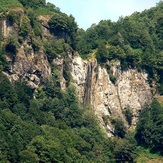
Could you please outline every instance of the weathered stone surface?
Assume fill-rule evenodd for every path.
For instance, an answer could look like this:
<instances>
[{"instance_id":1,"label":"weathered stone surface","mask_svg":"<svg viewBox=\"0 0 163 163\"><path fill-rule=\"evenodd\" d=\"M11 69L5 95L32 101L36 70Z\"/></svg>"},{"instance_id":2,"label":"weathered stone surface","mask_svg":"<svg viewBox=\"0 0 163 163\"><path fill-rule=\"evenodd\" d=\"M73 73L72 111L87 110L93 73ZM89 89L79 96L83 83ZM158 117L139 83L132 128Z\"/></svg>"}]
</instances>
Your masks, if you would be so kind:
<instances>
[{"instance_id":1,"label":"weathered stone surface","mask_svg":"<svg viewBox=\"0 0 163 163\"><path fill-rule=\"evenodd\" d=\"M133 115L132 123L131 127L135 126L140 111L145 103L149 104L152 100L152 96L150 88L147 82L147 74L143 72L139 72L135 69L129 69L126 71L122 71L120 64L117 60L117 62L108 63L110 66L109 75L106 69L98 65L96 59L91 59L88 61L81 59L81 57L72 55L72 52L67 52L67 57L71 60L70 67L72 78L73 78L72 83L76 88L77 94L81 103L91 106L97 116L100 123L107 131L109 136L113 136L114 128L111 123L107 117L121 118L127 126L123 111L126 107L132 109ZM10 64L10 69L4 73L8 76L11 81L15 81L20 80L26 81L29 86L34 89L38 86L44 83L44 81L50 78L52 74L50 65L45 54L41 48L38 52L34 52L31 44L30 38L27 38L17 50L19 52L15 55L10 54L5 57ZM62 90L66 90L66 82L63 76L64 66L64 62L63 57L59 56L53 61L59 71L60 75L60 82ZM7 37L11 32L17 32L17 27L9 25L6 19L2 19L0 22L2 25L2 31L3 37ZM50 18L50 16L46 17L38 17L42 22L43 36L46 38L53 38L48 29L48 24L47 22ZM117 80L113 83L110 75Z\"/></svg>"},{"instance_id":2,"label":"weathered stone surface","mask_svg":"<svg viewBox=\"0 0 163 163\"><path fill-rule=\"evenodd\" d=\"M95 112L101 125L108 131L109 136L111 136L114 129L109 121L104 123L104 117L108 116L113 117L121 118L125 123L127 125L125 118L122 111L126 108L130 108L132 110L133 114L132 127L134 127L138 116L140 111L145 103L150 103L152 98L152 94L151 93L149 84L147 82L147 74L143 72L139 72L135 69L129 69L126 71L121 71L120 64L119 62L115 62L110 64L111 66L110 71L116 78L115 84L112 83L106 69L98 65L96 60L84 61L79 56L75 56L72 61L72 76L74 81L73 83L76 88L79 98L81 102L86 104L91 105Z\"/></svg>"},{"instance_id":3,"label":"weathered stone surface","mask_svg":"<svg viewBox=\"0 0 163 163\"><path fill-rule=\"evenodd\" d=\"M32 88L35 88L40 85L44 83L45 81L51 77L51 68L46 56L42 49L40 47L39 51L35 52L32 47L32 42L30 37L27 37L20 46L21 47L17 47L17 54L14 54L10 53L6 55L6 60L7 60L9 64L9 68L7 72L4 72L8 77L11 81L15 81L19 80L26 81L28 85ZM1 29L2 37L5 38L9 36L10 35L16 39L17 39L18 35L19 28L17 24L16 23L12 24L7 20L7 13L2 14L4 15L0 15L1 19L0 20ZM19 8L12 9L12 11L15 11L21 18L24 14L23 10Z\"/></svg>"},{"instance_id":4,"label":"weathered stone surface","mask_svg":"<svg viewBox=\"0 0 163 163\"><path fill-rule=\"evenodd\" d=\"M18 52L14 58L10 58L10 56L7 56L8 60L9 62L10 60L10 66L8 74L8 76L11 81L15 81L19 80L26 81L28 85L32 88L35 88L40 85L40 84L45 82L45 80L49 79L51 76L51 68L46 56L41 50L39 52L35 53L32 50L27 53L26 54L25 49L27 45L22 45L18 50Z\"/></svg>"},{"instance_id":5,"label":"weathered stone surface","mask_svg":"<svg viewBox=\"0 0 163 163\"><path fill-rule=\"evenodd\" d=\"M63 76L63 71L64 67L63 63L64 65L64 59L60 56L56 57L53 61L53 63L54 63L56 67L59 72L60 81L60 85L62 90L66 90L66 81Z\"/></svg>"},{"instance_id":6,"label":"weathered stone surface","mask_svg":"<svg viewBox=\"0 0 163 163\"><path fill-rule=\"evenodd\" d=\"M85 89L86 79L87 77L88 63L87 61L84 61L80 58L82 57L77 57L79 56L75 57L74 57L72 61L72 72L71 74L73 78L73 83L77 89L77 93L79 96L80 101L85 102L83 101L84 99L85 92L84 94Z\"/></svg>"},{"instance_id":7,"label":"weathered stone surface","mask_svg":"<svg viewBox=\"0 0 163 163\"><path fill-rule=\"evenodd\" d=\"M4 12L0 13L0 31L1 29L0 33L2 33L2 37L0 34L0 37L6 38L8 36L11 34L13 35L14 32L14 36L18 31L18 29L19 29L17 24L16 23L12 23L8 21L6 17L9 12L5 12L3 13ZM18 17L22 17L24 15L24 11L20 8L13 8L15 9L11 9L10 11L15 12L20 16ZM1 41L1 38L0 39Z\"/></svg>"}]
</instances>

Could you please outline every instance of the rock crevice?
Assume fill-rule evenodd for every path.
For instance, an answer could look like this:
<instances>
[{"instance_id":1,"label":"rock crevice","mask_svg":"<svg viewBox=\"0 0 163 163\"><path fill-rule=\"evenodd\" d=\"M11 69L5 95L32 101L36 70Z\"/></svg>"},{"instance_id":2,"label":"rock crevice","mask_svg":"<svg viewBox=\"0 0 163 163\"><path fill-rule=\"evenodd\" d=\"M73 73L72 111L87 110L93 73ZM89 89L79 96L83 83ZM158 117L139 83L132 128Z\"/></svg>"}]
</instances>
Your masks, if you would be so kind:
<instances>
[{"instance_id":1,"label":"rock crevice","mask_svg":"<svg viewBox=\"0 0 163 163\"><path fill-rule=\"evenodd\" d=\"M86 61L82 59L78 56L77 56L72 59L72 70L71 74L74 82L73 83L76 88L77 93L82 104L89 104L95 112L96 115L101 125L109 132L111 137L113 128L109 119L106 126L106 119L104 122L104 117L108 116L109 117L119 118L123 120L126 125L127 125L124 114L123 113L124 109L129 108L131 109L133 115L131 127L135 127L139 113L143 106L150 103L152 99L151 89L147 81L147 74L144 72L139 72L135 69L129 69L126 71L122 71L120 65L119 60L111 64L111 69L112 73L116 78L115 84L112 82L108 73L106 69L98 65L96 60Z\"/></svg>"}]
</instances>

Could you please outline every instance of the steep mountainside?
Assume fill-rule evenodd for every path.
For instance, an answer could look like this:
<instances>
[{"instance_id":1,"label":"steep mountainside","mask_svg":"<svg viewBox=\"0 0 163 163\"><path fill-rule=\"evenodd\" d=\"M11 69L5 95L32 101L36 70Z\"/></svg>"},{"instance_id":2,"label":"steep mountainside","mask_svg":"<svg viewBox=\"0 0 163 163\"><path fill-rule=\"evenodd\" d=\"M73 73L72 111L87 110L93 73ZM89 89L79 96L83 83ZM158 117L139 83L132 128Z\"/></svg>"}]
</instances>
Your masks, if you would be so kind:
<instances>
[{"instance_id":1,"label":"steep mountainside","mask_svg":"<svg viewBox=\"0 0 163 163\"><path fill-rule=\"evenodd\" d=\"M150 152L156 153L156 157L161 160L160 155L163 155L162 150L163 105L161 104L163 91L163 65L162 31L163 9L163 2L158 3L156 7L152 8L141 13L135 13L128 17L120 18L118 22L111 22L110 20L102 21L97 25L92 25L88 30L79 29L72 14L69 16L62 12L54 5L43 0L33 0L29 1L25 0L0 0L1 4L0 9L0 131L0 162L31 162L35 163L52 162L125 162L134 162L137 156L145 153L144 157L148 157Z\"/></svg>"},{"instance_id":2,"label":"steep mountainside","mask_svg":"<svg viewBox=\"0 0 163 163\"><path fill-rule=\"evenodd\" d=\"M1 23L2 37L7 40L6 47L8 51L7 50L7 55L5 56L8 63L8 67L6 72L5 73L9 78L12 81L16 81L20 79L24 81L27 81L27 86L28 84L31 88L35 88L46 80L50 79L51 75L51 68L46 55L42 49L35 50L32 46L33 46L33 40L30 35L28 37L24 39L22 43L18 45L18 43L15 37L18 37L20 29L16 23L12 24L6 17L8 15L5 15L1 17ZM17 14L23 19L24 16L25 18L24 11L20 9L19 9L13 12ZM14 50L15 48L15 54L13 54L12 50ZM14 43L15 40L15 45Z\"/></svg>"},{"instance_id":3,"label":"steep mountainside","mask_svg":"<svg viewBox=\"0 0 163 163\"><path fill-rule=\"evenodd\" d=\"M151 88L147 82L147 73L139 72L135 69L129 69L125 71L121 71L120 63L117 61L112 63L108 63L110 66L110 71L115 78L115 82L111 81L110 77L106 69L97 64L97 60L84 61L79 57L74 57L72 60L72 75L76 89L77 89L77 93L82 102L87 105L91 105L95 112L95 113L99 119L100 123L105 127L108 132L113 132L114 129L111 126L111 118L121 118L125 123L126 121L125 116L125 112L128 108L132 113L132 122L128 122L132 124L132 126L136 125L138 115L145 104L150 104L153 96L151 92Z\"/></svg>"},{"instance_id":4,"label":"steep mountainside","mask_svg":"<svg viewBox=\"0 0 163 163\"><path fill-rule=\"evenodd\" d=\"M136 124L138 116L141 110L145 104L150 104L152 100L153 96L151 92L151 88L147 82L148 78L147 77L148 75L144 72L139 72L135 69L121 70L121 65L119 61L112 61L107 63L110 68L108 71L105 67L102 67L98 64L96 59L84 60L79 56L73 56L72 51L67 51L65 56L69 58L69 70L72 77L71 83L76 87L77 93L81 103L85 105L90 105L95 112L99 120L101 125L106 129L109 135L113 135L114 131L114 125L111 124L112 119L121 119L128 126L134 127ZM28 35L19 46L15 47L16 54L10 54L10 50L6 57L6 59L9 64L8 70L4 72L9 78L11 81L15 81L19 80L24 81L33 89L37 88L37 87L42 85L46 80L50 80L52 71L46 54L42 48L35 49L33 45L33 39ZM12 33L18 34L19 29L16 24L12 24L5 16L1 18L2 30L2 37L9 39L13 39ZM66 80L64 77L64 57L54 58L53 64L54 62L57 66L61 76L61 85L62 89L66 89ZM50 34L49 28L46 17L41 16L43 37L52 38L52 40L54 36ZM132 122L126 122L125 111L127 110L131 111L132 117ZM19 14L22 18L25 16L23 10ZM8 46L12 46L10 42ZM9 47L11 51L13 47ZM111 79L111 77L115 80Z\"/></svg>"}]
</instances>

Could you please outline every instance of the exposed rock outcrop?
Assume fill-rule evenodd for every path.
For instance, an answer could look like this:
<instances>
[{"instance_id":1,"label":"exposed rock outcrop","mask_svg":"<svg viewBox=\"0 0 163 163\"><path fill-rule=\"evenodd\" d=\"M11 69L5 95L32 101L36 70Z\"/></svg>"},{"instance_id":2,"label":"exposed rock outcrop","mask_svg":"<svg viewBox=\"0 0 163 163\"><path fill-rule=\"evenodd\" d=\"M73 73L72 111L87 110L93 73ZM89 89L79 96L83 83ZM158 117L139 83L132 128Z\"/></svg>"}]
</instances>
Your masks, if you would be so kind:
<instances>
[{"instance_id":1,"label":"exposed rock outcrop","mask_svg":"<svg viewBox=\"0 0 163 163\"><path fill-rule=\"evenodd\" d=\"M114 128L111 123L110 119L114 117L115 118L119 118L124 121L125 125L129 127L126 121L124 114L124 110L127 108L131 110L133 115L132 119L132 123L130 127L134 127L137 121L138 115L142 108L146 103L148 104L151 102L152 98L151 88L147 82L147 74L144 72L139 72L135 69L129 69L125 71L121 70L120 62L116 61L108 63L109 67L109 71L98 64L96 59L91 59L87 61L78 56L72 56L72 54L67 52L67 56L71 61L67 66L71 72L72 78L72 82L76 88L77 94L81 102L85 105L89 105L94 111L97 116L100 123L107 131L110 137L114 131ZM39 48L36 53L32 47L32 42L29 36L17 47L17 54L6 55L6 58L9 63L9 69L5 72L11 81L21 80L26 81L29 86L34 89L38 86L43 84L45 80L50 79L52 74L50 65L46 56L43 49ZM53 61L60 73L61 85L62 90L66 90L66 81L64 78L64 59L58 55ZM4 38L8 36L11 32L17 30L17 26L10 26L6 19L1 19L0 24L2 27L2 33ZM39 17L40 21L42 21L43 35L44 38L53 38L48 29L47 21L44 20L44 17Z\"/></svg>"},{"instance_id":2,"label":"exposed rock outcrop","mask_svg":"<svg viewBox=\"0 0 163 163\"><path fill-rule=\"evenodd\" d=\"M51 77L51 68L46 56L41 50L38 52L34 54L34 53L31 47L31 51L27 53L25 52L25 48L26 47L22 46L18 49L18 52L15 57L14 60L9 57L7 58L10 64L10 67L8 73L7 71L8 76L11 81L21 80L27 82L27 83L30 87L34 89L35 88L41 84L42 84L48 79Z\"/></svg>"},{"instance_id":3,"label":"exposed rock outcrop","mask_svg":"<svg viewBox=\"0 0 163 163\"><path fill-rule=\"evenodd\" d=\"M41 48L35 52L32 46L32 40L29 35L28 37L24 38L21 44L16 47L16 51L15 55L13 52L8 52L5 56L9 64L9 68L8 70L4 72L8 77L11 81L16 81L18 80L25 81L30 87L34 89L38 86L42 84L48 79L50 79L51 75L51 68L46 55L43 50ZM8 13L3 13L0 17L1 36L2 38L6 38L10 36L17 40L19 35L18 32L19 32L19 28L17 24L15 23L11 24L6 18ZM24 14L24 11L18 8L16 10L15 8L17 15L18 13L21 18Z\"/></svg>"},{"instance_id":4,"label":"exposed rock outcrop","mask_svg":"<svg viewBox=\"0 0 163 163\"><path fill-rule=\"evenodd\" d=\"M111 137L113 129L109 119L107 123L104 121L104 117L107 116L121 118L127 125L123 111L126 108L130 108L133 114L132 125L130 126L134 127L137 121L137 118L141 109L146 103L150 103L152 99L152 95L151 93L149 84L147 82L147 74L144 72L139 72L135 69L129 69L126 71L122 71L120 65L118 61L111 64L110 72L116 79L115 83L112 82L106 69L98 65L96 60L85 61L80 58L81 57L75 56L72 61L72 76L74 80L74 86L76 87L79 98L82 103L91 105L95 112L99 120L101 125L109 132Z\"/></svg>"},{"instance_id":5,"label":"exposed rock outcrop","mask_svg":"<svg viewBox=\"0 0 163 163\"><path fill-rule=\"evenodd\" d=\"M56 66L56 67L59 71L60 81L60 85L62 90L66 90L66 81L64 77L63 78L64 64L64 59L60 56L56 57L53 61L53 62Z\"/></svg>"}]
</instances>

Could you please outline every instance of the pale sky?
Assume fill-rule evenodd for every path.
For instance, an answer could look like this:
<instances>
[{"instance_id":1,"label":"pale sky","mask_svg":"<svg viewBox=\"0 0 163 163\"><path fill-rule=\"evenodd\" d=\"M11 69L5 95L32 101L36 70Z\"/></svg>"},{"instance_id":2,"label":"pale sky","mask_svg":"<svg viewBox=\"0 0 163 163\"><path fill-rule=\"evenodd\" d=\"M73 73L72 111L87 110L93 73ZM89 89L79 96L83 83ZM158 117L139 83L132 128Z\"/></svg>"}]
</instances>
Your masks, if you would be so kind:
<instances>
[{"instance_id":1,"label":"pale sky","mask_svg":"<svg viewBox=\"0 0 163 163\"><path fill-rule=\"evenodd\" d=\"M120 16L125 16L130 15L134 12L136 11L140 12L151 7L153 7L161 0L47 0L47 2L51 2L53 4L57 7L59 7L61 11L69 15L72 14L75 18L75 20L80 28L86 29L90 27L93 23L98 24L100 20L107 20L109 19L113 21L117 21Z\"/></svg>"}]
</instances>

